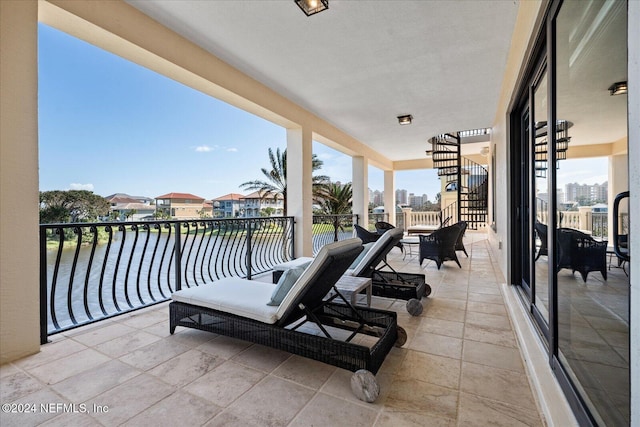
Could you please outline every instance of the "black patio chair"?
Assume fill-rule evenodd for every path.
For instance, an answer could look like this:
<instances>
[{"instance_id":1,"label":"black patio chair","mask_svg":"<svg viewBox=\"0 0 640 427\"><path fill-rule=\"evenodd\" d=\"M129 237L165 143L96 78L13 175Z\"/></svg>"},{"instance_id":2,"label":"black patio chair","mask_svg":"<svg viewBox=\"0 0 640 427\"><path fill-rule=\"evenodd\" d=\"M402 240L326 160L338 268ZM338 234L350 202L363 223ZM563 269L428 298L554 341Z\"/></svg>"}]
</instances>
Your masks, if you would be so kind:
<instances>
[{"instance_id":1,"label":"black patio chair","mask_svg":"<svg viewBox=\"0 0 640 427\"><path fill-rule=\"evenodd\" d=\"M587 279L588 273L594 271L599 271L604 279L607 280L607 273L606 252L608 241L596 241L590 236L577 230L568 228L560 228L557 235L558 251L557 271L565 268L571 269L573 273L579 271L585 283Z\"/></svg>"},{"instance_id":2,"label":"black patio chair","mask_svg":"<svg viewBox=\"0 0 640 427\"><path fill-rule=\"evenodd\" d=\"M365 244L377 241L380 238L381 234L371 232L368 230L356 224L354 224L354 228L356 232L356 236L360 239L362 240L363 244Z\"/></svg>"},{"instance_id":3,"label":"black patio chair","mask_svg":"<svg viewBox=\"0 0 640 427\"><path fill-rule=\"evenodd\" d=\"M442 228L435 231L429 235L420 235L419 254L420 266L424 259L435 260L438 270L444 261L455 261L461 269L462 268L456 253L456 243L463 229L455 224L454 225Z\"/></svg>"},{"instance_id":4,"label":"black patio chair","mask_svg":"<svg viewBox=\"0 0 640 427\"><path fill-rule=\"evenodd\" d=\"M540 222L536 220L534 227L540 241L541 241L540 246L536 255L535 260L536 262L541 255L548 256L547 225Z\"/></svg>"},{"instance_id":5,"label":"black patio chair","mask_svg":"<svg viewBox=\"0 0 640 427\"><path fill-rule=\"evenodd\" d=\"M395 228L395 226L387 222L383 221L379 221L374 224L374 226L378 234L382 234L386 231Z\"/></svg>"},{"instance_id":6,"label":"black patio chair","mask_svg":"<svg viewBox=\"0 0 640 427\"><path fill-rule=\"evenodd\" d=\"M461 221L456 224L455 225L459 227L461 230L458 238L455 245L455 250L458 251L463 251L468 258L468 255L465 247L463 242L463 238L467 228L468 224L466 221Z\"/></svg>"}]
</instances>

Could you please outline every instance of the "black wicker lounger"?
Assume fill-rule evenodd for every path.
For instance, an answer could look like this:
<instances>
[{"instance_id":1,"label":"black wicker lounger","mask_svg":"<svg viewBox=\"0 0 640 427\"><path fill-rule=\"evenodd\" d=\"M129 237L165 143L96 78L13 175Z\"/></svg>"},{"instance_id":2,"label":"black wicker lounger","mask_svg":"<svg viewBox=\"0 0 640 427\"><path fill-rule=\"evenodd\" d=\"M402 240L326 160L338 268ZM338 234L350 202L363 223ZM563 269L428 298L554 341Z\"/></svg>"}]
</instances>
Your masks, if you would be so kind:
<instances>
[{"instance_id":1,"label":"black wicker lounger","mask_svg":"<svg viewBox=\"0 0 640 427\"><path fill-rule=\"evenodd\" d=\"M349 239L325 246L297 280L279 305L266 305L275 294L273 284L236 278L225 279L209 284L178 291L172 295L173 301L170 305L170 334L174 333L177 326L200 329L264 345L313 359L356 372L351 381L351 388L360 399L373 403L379 393L379 385L374 377L393 345L403 345L407 335L397 324L396 312L353 306L337 292L334 298L325 299L330 290L337 291L334 285L362 250L362 242L358 239ZM351 342L357 334L366 334L377 338L371 347ZM301 327L314 325L321 331L321 335L304 332ZM350 335L344 339L336 339L336 335ZM349 332L340 334L335 328Z\"/></svg>"},{"instance_id":2,"label":"black wicker lounger","mask_svg":"<svg viewBox=\"0 0 640 427\"><path fill-rule=\"evenodd\" d=\"M403 236L402 229L394 228L383 233L376 241L372 242L368 251L354 269L347 270L346 274L358 277L372 278L372 291L373 295L390 298L397 298L407 300L406 308L410 314L416 316L421 314L423 308L420 302L421 298L431 295L431 287L426 283L425 274L402 273L395 270L386 262L386 256L398 243ZM281 274L288 269L296 267L312 261L311 257L302 257L273 267L273 281L277 282Z\"/></svg>"},{"instance_id":3,"label":"black wicker lounger","mask_svg":"<svg viewBox=\"0 0 640 427\"><path fill-rule=\"evenodd\" d=\"M406 308L409 313L414 316L420 315L423 311L423 307L420 301L422 297L430 296L431 288L426 282L425 275L421 274L406 273L398 272L386 262L386 257L392 248L396 246L403 236L403 229L395 228L385 232L380 239L384 244L380 251L363 268L359 265L353 275L360 277L367 277L372 279L372 293L377 296L402 299L407 300Z\"/></svg>"}]
</instances>

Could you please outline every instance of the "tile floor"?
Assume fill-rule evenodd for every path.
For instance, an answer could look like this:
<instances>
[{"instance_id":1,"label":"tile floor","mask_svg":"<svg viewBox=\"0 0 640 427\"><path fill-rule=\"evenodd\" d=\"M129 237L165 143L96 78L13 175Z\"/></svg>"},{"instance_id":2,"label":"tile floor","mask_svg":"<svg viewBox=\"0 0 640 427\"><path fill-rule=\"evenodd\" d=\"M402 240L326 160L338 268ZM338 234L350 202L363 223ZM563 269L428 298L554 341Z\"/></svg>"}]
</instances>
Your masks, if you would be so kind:
<instances>
[{"instance_id":1,"label":"tile floor","mask_svg":"<svg viewBox=\"0 0 640 427\"><path fill-rule=\"evenodd\" d=\"M377 375L382 394L374 404L358 401L349 390L350 372L283 352L199 331L179 328L174 336L169 335L167 303L57 336L37 354L0 367L0 401L24 413L0 413L0 426L136 426L140 425L273 426L543 426L544 422L534 399L500 289L504 279L493 260L483 235L469 232L465 238L469 259L461 253L462 270L449 261L439 271L433 262L419 266L415 256L404 257L394 248L388 260L399 272L425 272L434 293L423 302L424 310L420 317L410 317L404 307L405 302L374 297L373 306L397 310L400 324L409 332L405 347L393 349Z\"/></svg>"}]
</instances>

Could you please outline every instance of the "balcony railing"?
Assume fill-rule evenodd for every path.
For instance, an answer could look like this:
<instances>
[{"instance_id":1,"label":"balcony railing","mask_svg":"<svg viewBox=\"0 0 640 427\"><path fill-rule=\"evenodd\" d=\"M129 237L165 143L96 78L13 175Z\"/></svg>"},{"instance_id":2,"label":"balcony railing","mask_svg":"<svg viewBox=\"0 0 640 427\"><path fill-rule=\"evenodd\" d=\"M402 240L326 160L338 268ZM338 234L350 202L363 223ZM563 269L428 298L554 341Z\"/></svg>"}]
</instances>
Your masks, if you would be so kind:
<instances>
[{"instance_id":1,"label":"balcony railing","mask_svg":"<svg viewBox=\"0 0 640 427\"><path fill-rule=\"evenodd\" d=\"M294 238L293 217L271 217L227 220L222 219L149 221L145 222L50 224L40 225L41 342L45 343L50 335L168 300L172 292L187 287L196 286L222 278L234 276L250 278L254 275L268 271L275 265L293 258Z\"/></svg>"},{"instance_id":2,"label":"balcony railing","mask_svg":"<svg viewBox=\"0 0 640 427\"><path fill-rule=\"evenodd\" d=\"M313 255L317 254L321 247L329 243L353 237L353 224L358 222L358 215L352 214L343 214L341 215L313 215Z\"/></svg>"}]
</instances>

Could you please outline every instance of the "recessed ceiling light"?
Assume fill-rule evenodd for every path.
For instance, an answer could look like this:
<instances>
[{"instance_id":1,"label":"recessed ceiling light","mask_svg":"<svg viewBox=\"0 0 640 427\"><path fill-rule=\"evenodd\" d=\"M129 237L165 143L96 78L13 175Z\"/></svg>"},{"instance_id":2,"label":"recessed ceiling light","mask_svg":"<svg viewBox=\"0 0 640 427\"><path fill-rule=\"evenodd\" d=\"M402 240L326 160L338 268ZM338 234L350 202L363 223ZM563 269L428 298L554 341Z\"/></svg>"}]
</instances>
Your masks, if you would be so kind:
<instances>
[{"instance_id":1,"label":"recessed ceiling light","mask_svg":"<svg viewBox=\"0 0 640 427\"><path fill-rule=\"evenodd\" d=\"M398 121L400 125L408 125L412 123L412 119L413 119L412 115L400 115L402 116L397 116Z\"/></svg>"},{"instance_id":2,"label":"recessed ceiling light","mask_svg":"<svg viewBox=\"0 0 640 427\"><path fill-rule=\"evenodd\" d=\"M325 10L329 8L328 4L328 0L293 0L307 16L310 16Z\"/></svg>"},{"instance_id":3,"label":"recessed ceiling light","mask_svg":"<svg viewBox=\"0 0 640 427\"><path fill-rule=\"evenodd\" d=\"M607 89L609 90L611 96L617 95L626 94L628 89L627 85L627 81L623 81L621 82L617 82L612 85Z\"/></svg>"}]
</instances>

